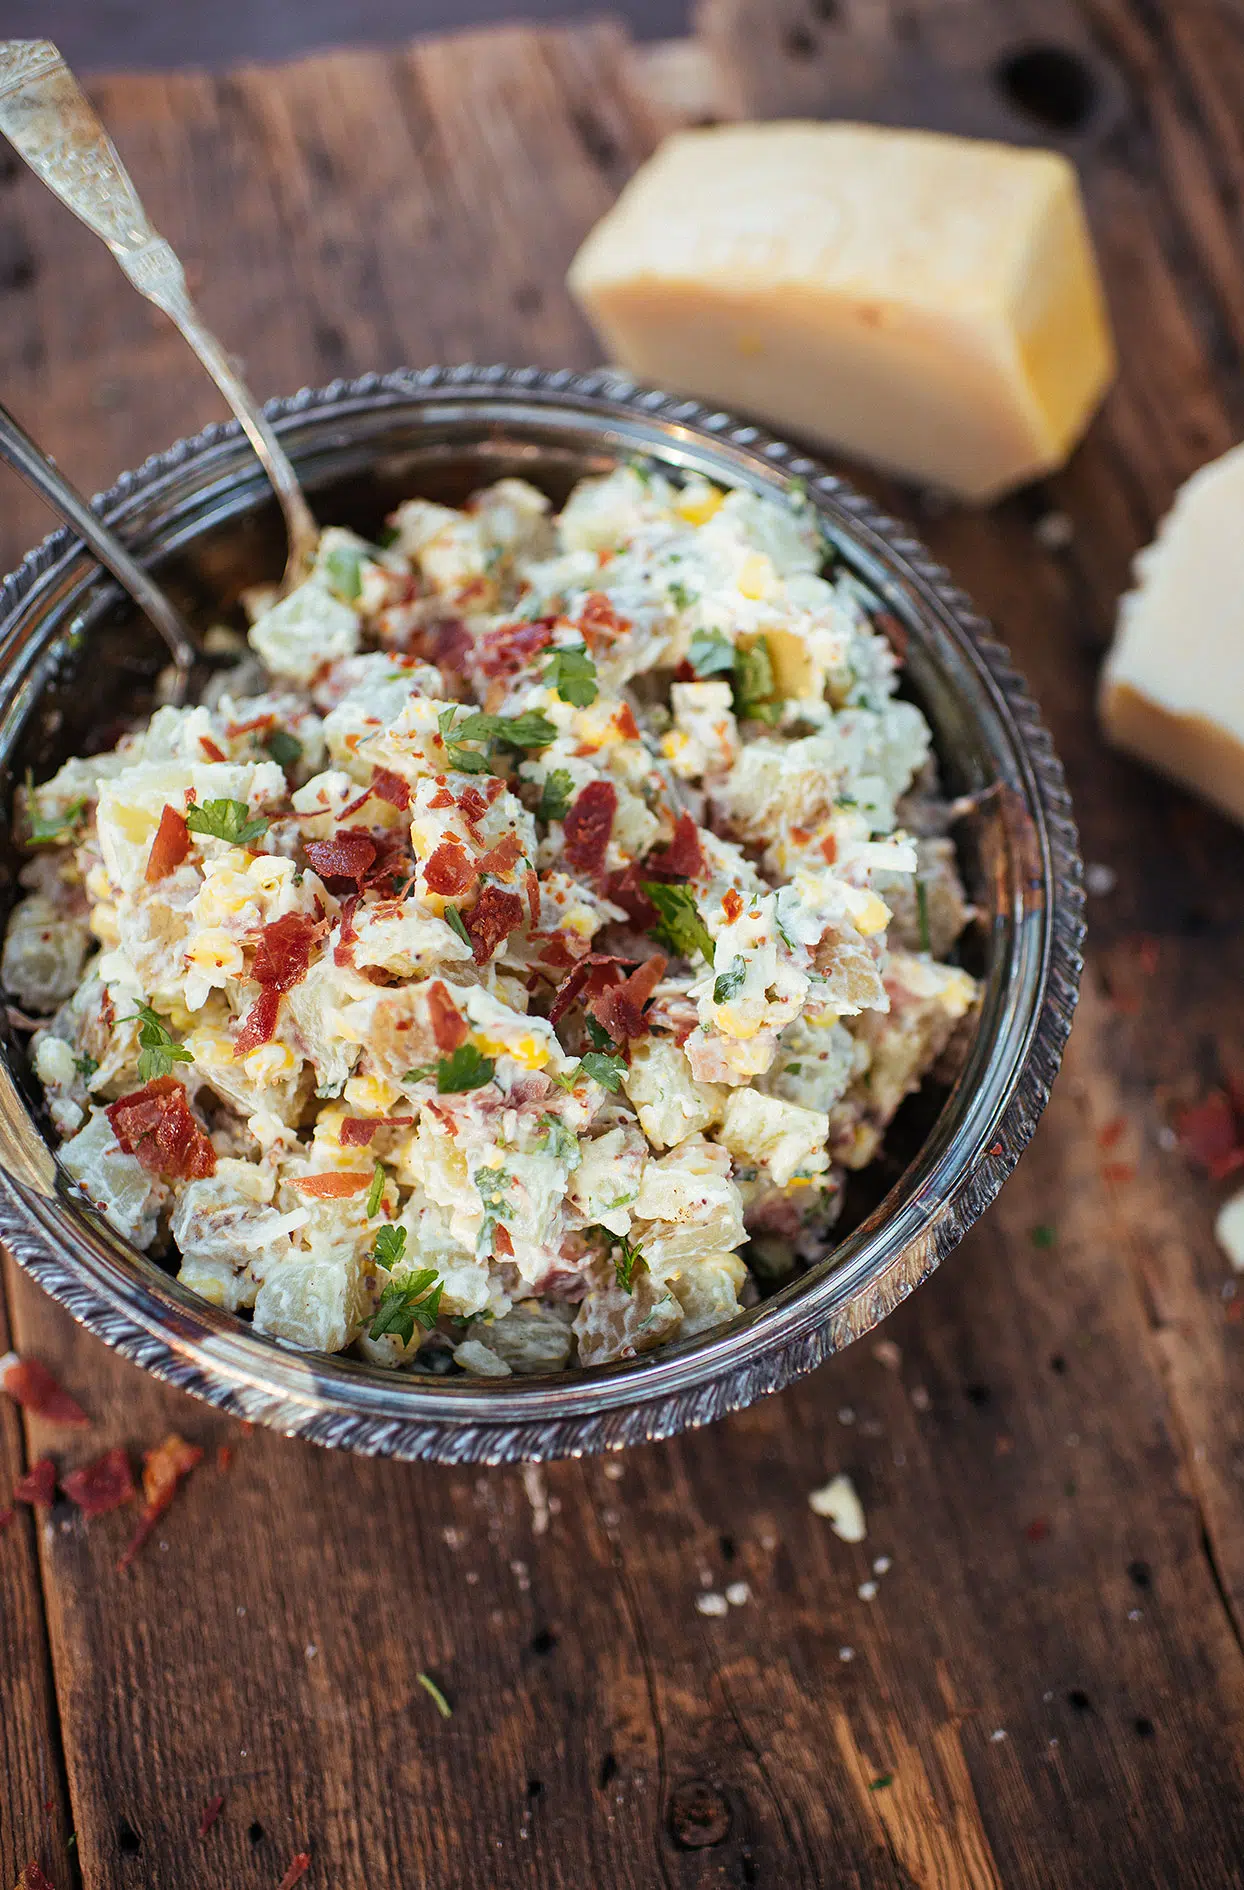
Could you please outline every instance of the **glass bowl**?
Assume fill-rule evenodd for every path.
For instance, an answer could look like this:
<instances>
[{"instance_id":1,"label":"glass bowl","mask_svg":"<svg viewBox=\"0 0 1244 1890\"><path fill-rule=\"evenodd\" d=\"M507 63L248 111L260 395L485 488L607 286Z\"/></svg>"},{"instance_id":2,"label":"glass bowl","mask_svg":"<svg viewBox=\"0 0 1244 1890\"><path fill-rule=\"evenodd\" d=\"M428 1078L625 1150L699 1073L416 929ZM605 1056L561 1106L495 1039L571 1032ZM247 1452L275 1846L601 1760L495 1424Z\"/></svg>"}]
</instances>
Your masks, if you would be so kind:
<instances>
[{"instance_id":1,"label":"glass bowl","mask_svg":"<svg viewBox=\"0 0 1244 1890\"><path fill-rule=\"evenodd\" d=\"M388 1372L346 1357L295 1353L200 1299L114 1233L58 1172L22 1040L5 1024L0 1061L0 1237L30 1275L95 1335L163 1380L244 1418L329 1446L403 1459L486 1462L547 1459L661 1438L742 1407L814 1367L873 1327L933 1271L994 1198L1032 1134L1056 1072L1075 1008L1083 931L1081 869L1063 773L1037 710L1002 646L916 540L822 467L750 425L610 375L471 367L372 374L268 406L322 519L373 532L397 499L417 492L453 503L502 474L520 473L562 499L576 479L635 454L769 494L802 480L840 557L880 596L907 648L906 685L930 719L946 787L980 800L957 830L961 868L982 918L965 940L968 965L985 984L977 1031L954 1086L903 1106L882 1159L855 1189L854 1223L827 1259L724 1327L633 1360L550 1377L483 1380ZM114 740L125 722L146 711L164 654L154 634L70 533L50 536L0 587L0 758L6 770L0 846L11 904L19 858L7 827L12 781ZM95 503L201 625L249 583L279 575L284 555L280 521L262 473L235 424L213 427L126 475Z\"/></svg>"}]
</instances>

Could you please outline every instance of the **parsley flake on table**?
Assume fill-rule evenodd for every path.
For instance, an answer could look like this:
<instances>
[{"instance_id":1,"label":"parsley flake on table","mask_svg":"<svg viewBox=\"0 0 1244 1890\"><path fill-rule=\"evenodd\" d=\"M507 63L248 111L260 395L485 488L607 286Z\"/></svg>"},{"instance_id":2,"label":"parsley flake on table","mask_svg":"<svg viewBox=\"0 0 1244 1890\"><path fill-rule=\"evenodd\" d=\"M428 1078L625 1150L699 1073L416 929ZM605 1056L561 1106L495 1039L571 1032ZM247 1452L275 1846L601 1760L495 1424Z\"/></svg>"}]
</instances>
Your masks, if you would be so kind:
<instances>
[{"instance_id":1,"label":"parsley flake on table","mask_svg":"<svg viewBox=\"0 0 1244 1890\"><path fill-rule=\"evenodd\" d=\"M642 881L642 889L659 914L659 923L653 930L653 935L689 961L700 955L711 967L714 949L713 941L689 891L685 887L656 881Z\"/></svg>"},{"instance_id":2,"label":"parsley flake on table","mask_svg":"<svg viewBox=\"0 0 1244 1890\"><path fill-rule=\"evenodd\" d=\"M734 958L727 970L717 976L713 989L713 1002L721 1006L738 994L745 980L746 974L746 960L740 955Z\"/></svg>"},{"instance_id":3,"label":"parsley flake on table","mask_svg":"<svg viewBox=\"0 0 1244 1890\"><path fill-rule=\"evenodd\" d=\"M586 707L596 700L599 692L596 665L583 644L553 650L540 678L545 684L554 687L560 699L576 707Z\"/></svg>"},{"instance_id":4,"label":"parsley flake on table","mask_svg":"<svg viewBox=\"0 0 1244 1890\"><path fill-rule=\"evenodd\" d=\"M1030 1238L1034 1247L1043 1250L1051 1249L1056 1243L1057 1236L1055 1228L1049 1224L1038 1224L1031 1229Z\"/></svg>"},{"instance_id":5,"label":"parsley flake on table","mask_svg":"<svg viewBox=\"0 0 1244 1890\"><path fill-rule=\"evenodd\" d=\"M275 729L264 739L263 746L270 758L285 770L294 765L301 759L303 752L303 745L300 740L286 730Z\"/></svg>"},{"instance_id":6,"label":"parsley flake on table","mask_svg":"<svg viewBox=\"0 0 1244 1890\"><path fill-rule=\"evenodd\" d=\"M581 1071L611 1093L616 1093L620 1090L626 1066L621 1056L590 1050L582 1058L580 1064Z\"/></svg>"},{"instance_id":7,"label":"parsley flake on table","mask_svg":"<svg viewBox=\"0 0 1244 1890\"><path fill-rule=\"evenodd\" d=\"M171 1074L175 1063L189 1063L193 1061L191 1054L172 1036L165 1023L151 1006L139 1002L135 1013L117 1021L121 1022L136 1021L140 1024L139 1035L140 1053L137 1066L139 1079L144 1084Z\"/></svg>"},{"instance_id":8,"label":"parsley flake on table","mask_svg":"<svg viewBox=\"0 0 1244 1890\"><path fill-rule=\"evenodd\" d=\"M452 1717L452 1709L442 1691L426 1672L421 1670L416 1673L416 1680L432 1699L441 1717L445 1719Z\"/></svg>"},{"instance_id":9,"label":"parsley flake on table","mask_svg":"<svg viewBox=\"0 0 1244 1890\"><path fill-rule=\"evenodd\" d=\"M267 832L269 821L262 816L251 817L246 803L231 799L212 799L201 805L192 800L185 805L184 816L188 829L192 832L219 839L235 846L244 847Z\"/></svg>"},{"instance_id":10,"label":"parsley flake on table","mask_svg":"<svg viewBox=\"0 0 1244 1890\"><path fill-rule=\"evenodd\" d=\"M545 778L537 811L538 818L547 824L563 820L572 799L574 788L573 778L567 769L553 769Z\"/></svg>"},{"instance_id":11,"label":"parsley flake on table","mask_svg":"<svg viewBox=\"0 0 1244 1890\"><path fill-rule=\"evenodd\" d=\"M700 679L705 679L722 674L732 675L735 668L736 652L734 646L726 636L718 630L698 630L692 637L688 654L688 661Z\"/></svg>"}]
</instances>

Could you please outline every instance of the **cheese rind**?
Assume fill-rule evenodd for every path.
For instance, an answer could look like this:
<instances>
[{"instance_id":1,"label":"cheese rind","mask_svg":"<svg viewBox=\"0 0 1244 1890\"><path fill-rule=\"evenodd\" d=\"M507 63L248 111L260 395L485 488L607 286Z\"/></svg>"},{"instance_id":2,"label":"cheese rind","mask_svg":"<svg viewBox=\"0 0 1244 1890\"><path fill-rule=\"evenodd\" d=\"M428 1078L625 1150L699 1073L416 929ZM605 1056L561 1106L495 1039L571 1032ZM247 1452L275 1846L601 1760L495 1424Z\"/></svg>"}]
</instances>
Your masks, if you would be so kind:
<instances>
[{"instance_id":1,"label":"cheese rind","mask_svg":"<svg viewBox=\"0 0 1244 1890\"><path fill-rule=\"evenodd\" d=\"M858 125L787 122L690 130L667 140L584 243L568 280L613 358L637 376L757 415L771 424L972 501L984 501L1064 462L1113 373L1113 347L1074 171L1061 155L939 135Z\"/></svg>"},{"instance_id":2,"label":"cheese rind","mask_svg":"<svg viewBox=\"0 0 1244 1890\"><path fill-rule=\"evenodd\" d=\"M1121 600L1115 639L1101 678L1100 715L1109 740L1198 792L1234 818L1244 823L1244 510L1244 449L1241 445L1198 471L1180 490L1153 543L1135 559L1136 587Z\"/></svg>"}]
</instances>

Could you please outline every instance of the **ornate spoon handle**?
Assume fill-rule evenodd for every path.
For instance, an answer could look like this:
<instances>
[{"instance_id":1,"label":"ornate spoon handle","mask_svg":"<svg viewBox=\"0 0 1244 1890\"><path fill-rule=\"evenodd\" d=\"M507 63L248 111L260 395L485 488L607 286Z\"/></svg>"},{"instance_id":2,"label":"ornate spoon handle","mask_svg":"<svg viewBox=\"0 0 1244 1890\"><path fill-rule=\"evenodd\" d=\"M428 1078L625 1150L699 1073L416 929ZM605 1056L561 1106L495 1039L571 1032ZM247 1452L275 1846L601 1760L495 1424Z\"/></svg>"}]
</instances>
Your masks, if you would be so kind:
<instances>
[{"instance_id":1,"label":"ornate spoon handle","mask_svg":"<svg viewBox=\"0 0 1244 1890\"><path fill-rule=\"evenodd\" d=\"M290 543L285 583L297 581L313 558L318 530L292 466L266 418L221 345L200 318L189 295L183 268L171 246L152 229L134 186L100 120L53 42L44 40L0 40L0 129L43 182L91 229L104 240L135 287L173 320L233 409L271 481L285 517Z\"/></svg>"}]
</instances>

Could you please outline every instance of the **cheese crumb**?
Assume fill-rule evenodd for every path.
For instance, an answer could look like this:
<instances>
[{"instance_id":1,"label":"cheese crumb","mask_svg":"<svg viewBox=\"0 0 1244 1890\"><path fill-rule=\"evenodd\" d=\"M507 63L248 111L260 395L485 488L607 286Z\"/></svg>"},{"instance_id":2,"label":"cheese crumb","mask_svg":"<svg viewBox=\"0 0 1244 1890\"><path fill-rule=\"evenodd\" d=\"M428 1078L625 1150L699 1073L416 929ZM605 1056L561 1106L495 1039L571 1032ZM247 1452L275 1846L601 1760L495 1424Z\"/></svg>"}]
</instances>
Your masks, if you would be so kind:
<instances>
[{"instance_id":1,"label":"cheese crumb","mask_svg":"<svg viewBox=\"0 0 1244 1890\"><path fill-rule=\"evenodd\" d=\"M861 1503L850 1478L843 1473L839 1473L823 1488L810 1492L808 1499L810 1506L816 1514L829 1520L834 1531L842 1540L853 1543L862 1541L866 1535L866 1523Z\"/></svg>"}]
</instances>

